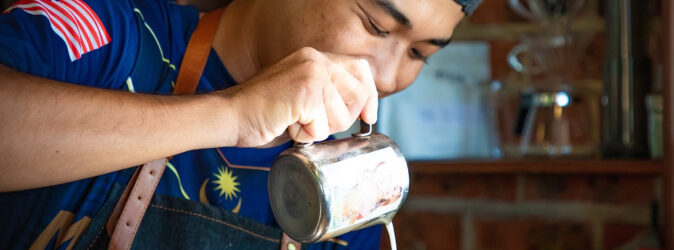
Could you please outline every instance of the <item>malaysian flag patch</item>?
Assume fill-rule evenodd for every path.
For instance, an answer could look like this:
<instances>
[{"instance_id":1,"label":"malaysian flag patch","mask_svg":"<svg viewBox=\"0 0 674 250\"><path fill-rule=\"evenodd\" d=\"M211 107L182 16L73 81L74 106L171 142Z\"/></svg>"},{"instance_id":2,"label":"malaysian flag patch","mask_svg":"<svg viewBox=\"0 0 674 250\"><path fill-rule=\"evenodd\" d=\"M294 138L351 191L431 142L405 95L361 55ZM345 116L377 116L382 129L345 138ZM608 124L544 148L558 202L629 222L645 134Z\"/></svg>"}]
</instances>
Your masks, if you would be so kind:
<instances>
[{"instance_id":1,"label":"malaysian flag patch","mask_svg":"<svg viewBox=\"0 0 674 250\"><path fill-rule=\"evenodd\" d=\"M49 0L20 0L13 5L2 14L7 13L14 9L20 9L32 15L41 15L47 18L53 31L63 40L67 48L70 59L73 61L80 59L82 55L102 47L110 42L110 37L102 22L96 14L87 4L80 0L61 0L57 1Z\"/></svg>"}]
</instances>

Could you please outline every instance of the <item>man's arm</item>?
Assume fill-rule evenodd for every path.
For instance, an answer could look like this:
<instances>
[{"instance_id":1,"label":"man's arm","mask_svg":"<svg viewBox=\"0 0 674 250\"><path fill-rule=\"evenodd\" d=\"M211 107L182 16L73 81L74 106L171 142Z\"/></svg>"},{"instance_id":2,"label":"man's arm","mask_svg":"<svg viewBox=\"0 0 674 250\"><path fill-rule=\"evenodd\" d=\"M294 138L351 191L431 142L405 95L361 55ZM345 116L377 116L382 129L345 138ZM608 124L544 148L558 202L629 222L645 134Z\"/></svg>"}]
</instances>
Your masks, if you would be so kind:
<instances>
[{"instance_id":1,"label":"man's arm","mask_svg":"<svg viewBox=\"0 0 674 250\"><path fill-rule=\"evenodd\" d=\"M286 134L291 139L303 142L324 140L330 134L346 130L359 116L368 123L376 122L377 90L366 60L324 54L310 48L303 48L276 63L245 82L227 89L203 95L189 96L164 96L137 94L78 86L27 75L0 65L0 171L0 192L54 185L111 172L159 158L194 149L228 146L253 147L265 145Z\"/></svg>"},{"instance_id":2,"label":"man's arm","mask_svg":"<svg viewBox=\"0 0 674 250\"><path fill-rule=\"evenodd\" d=\"M57 184L102 174L141 164L154 159L179 153L187 150L222 145L235 145L234 136L217 138L213 135L237 135L235 113L226 109L231 108L227 98L219 98L210 95L188 96L167 96L132 94L127 92L106 90L61 83L21 73L0 65L0 156L1 161L0 191L5 191ZM225 129L230 133L212 133L214 129ZM220 107L217 115L211 113L213 107ZM217 119L232 121L227 123L215 121Z\"/></svg>"}]
</instances>

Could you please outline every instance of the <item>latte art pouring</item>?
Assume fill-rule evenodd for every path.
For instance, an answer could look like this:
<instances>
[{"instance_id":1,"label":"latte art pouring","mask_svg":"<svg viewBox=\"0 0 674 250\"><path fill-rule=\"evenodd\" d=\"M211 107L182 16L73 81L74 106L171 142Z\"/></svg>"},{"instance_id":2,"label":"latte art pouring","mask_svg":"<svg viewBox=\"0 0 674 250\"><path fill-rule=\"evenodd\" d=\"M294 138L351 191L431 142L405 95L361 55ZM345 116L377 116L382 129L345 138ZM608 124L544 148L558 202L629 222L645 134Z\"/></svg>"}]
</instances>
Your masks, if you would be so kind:
<instances>
[{"instance_id":1,"label":"latte art pouring","mask_svg":"<svg viewBox=\"0 0 674 250\"><path fill-rule=\"evenodd\" d=\"M393 224L391 221L384 226L386 227L390 242L391 248L393 250L397 250L397 247L395 235Z\"/></svg>"}]
</instances>

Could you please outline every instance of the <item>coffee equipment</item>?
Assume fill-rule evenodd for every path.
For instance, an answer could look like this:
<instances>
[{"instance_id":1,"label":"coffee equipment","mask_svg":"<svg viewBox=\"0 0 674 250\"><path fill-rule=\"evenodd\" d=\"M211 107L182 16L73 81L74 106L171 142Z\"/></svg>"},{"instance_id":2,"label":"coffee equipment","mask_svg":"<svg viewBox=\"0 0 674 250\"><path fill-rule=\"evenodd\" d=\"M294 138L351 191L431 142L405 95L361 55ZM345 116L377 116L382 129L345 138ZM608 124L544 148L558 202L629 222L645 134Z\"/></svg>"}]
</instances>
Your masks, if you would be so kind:
<instances>
[{"instance_id":1,"label":"coffee equipment","mask_svg":"<svg viewBox=\"0 0 674 250\"><path fill-rule=\"evenodd\" d=\"M604 93L602 103L603 112L602 135L602 153L604 157L648 157L648 149L646 129L647 124L646 97L651 81L650 77L651 69L650 61L647 50L647 27L644 18L636 18L647 14L645 1L625 0L616 0L605 2L607 35L606 44L606 57L604 71Z\"/></svg>"},{"instance_id":2,"label":"coffee equipment","mask_svg":"<svg viewBox=\"0 0 674 250\"><path fill-rule=\"evenodd\" d=\"M540 23L549 28L551 26L567 26L572 18L577 15L584 3L584 0L508 0L508 3L513 10L522 16L534 22Z\"/></svg>"},{"instance_id":3,"label":"coffee equipment","mask_svg":"<svg viewBox=\"0 0 674 250\"><path fill-rule=\"evenodd\" d=\"M351 231L377 224L390 224L394 215L401 206L407 195L409 187L409 175L406 161L398 147L389 137L372 131L372 126L361 122L361 131L352 137L313 144L298 143L293 147L282 152L271 167L268 186L270 201L273 213L283 231L294 239L306 243L323 241ZM392 240L392 225L389 234Z\"/></svg>"},{"instance_id":4,"label":"coffee equipment","mask_svg":"<svg viewBox=\"0 0 674 250\"><path fill-rule=\"evenodd\" d=\"M507 56L507 63L517 73L490 85L496 93L496 103L494 107L500 136L500 149L506 157L536 156L541 157L580 156L598 156L600 140L599 136L600 116L599 107L601 92L601 82L580 79L574 74L593 36L591 33L574 31L571 28L571 21L581 10L584 4L584 0L509 0L508 3L515 12L540 25L540 30L521 35L520 43L514 47Z\"/></svg>"}]
</instances>

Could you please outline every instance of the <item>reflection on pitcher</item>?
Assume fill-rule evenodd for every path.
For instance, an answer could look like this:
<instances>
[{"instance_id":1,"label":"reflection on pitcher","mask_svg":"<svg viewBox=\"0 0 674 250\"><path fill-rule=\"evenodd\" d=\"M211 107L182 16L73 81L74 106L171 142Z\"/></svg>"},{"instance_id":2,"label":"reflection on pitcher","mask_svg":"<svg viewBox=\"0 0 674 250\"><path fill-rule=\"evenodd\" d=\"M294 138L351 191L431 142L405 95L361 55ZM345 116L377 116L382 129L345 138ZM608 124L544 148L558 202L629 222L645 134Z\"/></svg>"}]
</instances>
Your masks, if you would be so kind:
<instances>
[{"instance_id":1,"label":"reflection on pitcher","mask_svg":"<svg viewBox=\"0 0 674 250\"><path fill-rule=\"evenodd\" d=\"M302 147L293 147L286 150L279 156L270 170L269 181L269 194L273 212L283 230L292 238L307 243L326 240L343 234L347 232L374 225L390 223L405 199L409 188L409 174L406 161L397 145L388 136L372 132L371 126L360 124L367 128L349 138L328 141Z\"/></svg>"},{"instance_id":2,"label":"reflection on pitcher","mask_svg":"<svg viewBox=\"0 0 674 250\"><path fill-rule=\"evenodd\" d=\"M361 219L366 218L375 210L380 207L385 206L399 200L402 195L402 186L394 182L394 172L391 163L382 160L374 169L370 169L365 171L356 185L348 193L345 197L346 199L342 206L341 221L347 221L352 224Z\"/></svg>"}]
</instances>

